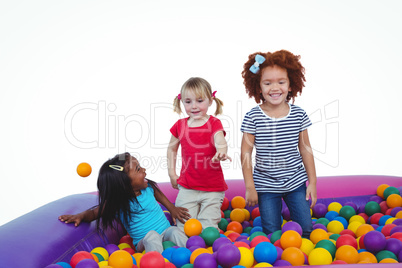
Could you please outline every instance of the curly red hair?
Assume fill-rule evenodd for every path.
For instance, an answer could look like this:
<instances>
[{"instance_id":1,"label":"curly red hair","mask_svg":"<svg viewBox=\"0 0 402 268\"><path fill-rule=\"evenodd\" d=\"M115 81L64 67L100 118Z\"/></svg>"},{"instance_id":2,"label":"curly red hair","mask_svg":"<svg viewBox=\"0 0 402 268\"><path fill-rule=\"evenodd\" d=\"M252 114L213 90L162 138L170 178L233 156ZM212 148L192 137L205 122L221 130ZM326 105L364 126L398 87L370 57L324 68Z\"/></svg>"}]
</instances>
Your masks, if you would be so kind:
<instances>
[{"instance_id":1,"label":"curly red hair","mask_svg":"<svg viewBox=\"0 0 402 268\"><path fill-rule=\"evenodd\" d=\"M304 86L305 78L304 74L305 70L300 61L300 56L285 50L281 50L272 53L270 52L265 53L259 52L254 53L249 55L248 61L244 64L244 68L242 72L242 76L244 80L244 84L247 92L250 98L253 97L257 103L259 103L264 100L261 91L260 82L262 70L267 67L276 65L287 70L291 90L287 97L287 101L294 100L298 93L301 94ZM252 73L249 69L255 62L255 56L258 54L265 58L265 61L259 66L260 70L256 74Z\"/></svg>"}]
</instances>

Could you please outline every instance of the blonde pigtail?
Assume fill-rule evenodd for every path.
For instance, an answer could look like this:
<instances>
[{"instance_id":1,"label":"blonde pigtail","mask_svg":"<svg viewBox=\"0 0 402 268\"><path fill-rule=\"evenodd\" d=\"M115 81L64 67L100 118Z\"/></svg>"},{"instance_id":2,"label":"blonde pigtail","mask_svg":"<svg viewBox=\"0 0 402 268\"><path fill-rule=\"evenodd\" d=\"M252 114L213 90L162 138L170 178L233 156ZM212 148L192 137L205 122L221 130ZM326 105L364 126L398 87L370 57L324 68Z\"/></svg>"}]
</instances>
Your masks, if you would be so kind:
<instances>
[{"instance_id":1,"label":"blonde pigtail","mask_svg":"<svg viewBox=\"0 0 402 268\"><path fill-rule=\"evenodd\" d=\"M223 108L222 110L223 104L223 103L219 98L215 97L212 99L214 99L216 103L216 107L215 116L223 113Z\"/></svg>"},{"instance_id":2,"label":"blonde pigtail","mask_svg":"<svg viewBox=\"0 0 402 268\"><path fill-rule=\"evenodd\" d=\"M180 104L180 100L177 95L174 99L173 104L174 112L178 113L180 115L182 112Z\"/></svg>"}]
</instances>

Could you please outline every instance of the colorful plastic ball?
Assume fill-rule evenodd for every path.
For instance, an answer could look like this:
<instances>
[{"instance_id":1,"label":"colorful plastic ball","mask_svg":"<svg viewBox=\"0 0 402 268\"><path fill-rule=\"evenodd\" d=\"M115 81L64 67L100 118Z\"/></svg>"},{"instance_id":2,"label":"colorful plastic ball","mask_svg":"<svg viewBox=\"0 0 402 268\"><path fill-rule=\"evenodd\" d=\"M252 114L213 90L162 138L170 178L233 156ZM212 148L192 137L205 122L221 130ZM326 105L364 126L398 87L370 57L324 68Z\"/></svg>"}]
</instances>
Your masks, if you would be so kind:
<instances>
[{"instance_id":1,"label":"colorful plastic ball","mask_svg":"<svg viewBox=\"0 0 402 268\"><path fill-rule=\"evenodd\" d=\"M329 220L330 221L332 221L335 217L339 216L339 213L335 211L329 211L325 214L325 218Z\"/></svg>"},{"instance_id":2,"label":"colorful plastic ball","mask_svg":"<svg viewBox=\"0 0 402 268\"><path fill-rule=\"evenodd\" d=\"M104 260L108 260L109 256L109 254L107 250L105 248L101 247L97 247L93 249L92 249L90 253L97 253L101 255L103 259Z\"/></svg>"},{"instance_id":3,"label":"colorful plastic ball","mask_svg":"<svg viewBox=\"0 0 402 268\"><path fill-rule=\"evenodd\" d=\"M280 243L282 248L285 249L289 247L293 247L300 248L302 241L301 235L296 231L292 230L290 230L283 232L283 229L282 231L282 235L280 239Z\"/></svg>"},{"instance_id":4,"label":"colorful plastic ball","mask_svg":"<svg viewBox=\"0 0 402 268\"><path fill-rule=\"evenodd\" d=\"M338 213L339 213L339 212L342 207L342 205L338 202L333 202L329 204L328 207L328 211L334 211Z\"/></svg>"},{"instance_id":5,"label":"colorful plastic ball","mask_svg":"<svg viewBox=\"0 0 402 268\"><path fill-rule=\"evenodd\" d=\"M355 237L356 236L355 234L358 228L359 227L363 224L362 223L357 221L352 221L354 222L349 223L347 231L348 230L350 230L353 234L351 235Z\"/></svg>"},{"instance_id":6,"label":"colorful plastic ball","mask_svg":"<svg viewBox=\"0 0 402 268\"><path fill-rule=\"evenodd\" d=\"M206 246L206 244L203 238L197 235L196 236L192 236L187 240L186 244L186 248L195 247L200 248L205 248Z\"/></svg>"},{"instance_id":7,"label":"colorful plastic ball","mask_svg":"<svg viewBox=\"0 0 402 268\"><path fill-rule=\"evenodd\" d=\"M284 249L284 250L281 257L282 259L288 261L293 266L300 266L304 264L305 262L305 256L303 252L298 248L292 247L291 247Z\"/></svg>"},{"instance_id":8,"label":"colorful plastic ball","mask_svg":"<svg viewBox=\"0 0 402 268\"><path fill-rule=\"evenodd\" d=\"M117 250L110 255L108 262L109 266L123 268L132 268L133 262L133 260L131 256L127 251L123 250Z\"/></svg>"},{"instance_id":9,"label":"colorful plastic ball","mask_svg":"<svg viewBox=\"0 0 402 268\"><path fill-rule=\"evenodd\" d=\"M327 227L323 224L319 223L315 223L313 226L313 229L315 229L319 228L324 230L327 231Z\"/></svg>"},{"instance_id":10,"label":"colorful plastic ball","mask_svg":"<svg viewBox=\"0 0 402 268\"><path fill-rule=\"evenodd\" d=\"M196 268L204 268L217 267L217 262L215 258L212 254L206 253L202 253L204 254L200 254L194 261L194 263L193 267Z\"/></svg>"},{"instance_id":11,"label":"colorful plastic ball","mask_svg":"<svg viewBox=\"0 0 402 268\"><path fill-rule=\"evenodd\" d=\"M282 228L282 233L283 233L289 230L293 230L297 232L301 235L303 234L303 232L302 228L299 223L292 221L285 223Z\"/></svg>"},{"instance_id":12,"label":"colorful plastic ball","mask_svg":"<svg viewBox=\"0 0 402 268\"><path fill-rule=\"evenodd\" d=\"M230 204L230 203L227 197L224 197L221 207L221 210L224 211L228 209Z\"/></svg>"},{"instance_id":13,"label":"colorful plastic ball","mask_svg":"<svg viewBox=\"0 0 402 268\"><path fill-rule=\"evenodd\" d=\"M336 220L333 220L329 222L327 226L327 230L332 233L338 234L345 229L344 228L344 227L342 223Z\"/></svg>"},{"instance_id":14,"label":"colorful plastic ball","mask_svg":"<svg viewBox=\"0 0 402 268\"><path fill-rule=\"evenodd\" d=\"M165 250L168 248L176 246L174 242L170 241L163 241L162 243L164 251Z\"/></svg>"},{"instance_id":15,"label":"colorful plastic ball","mask_svg":"<svg viewBox=\"0 0 402 268\"><path fill-rule=\"evenodd\" d=\"M74 267L77 268L99 268L99 266L97 262L95 260L91 259L85 259L81 261Z\"/></svg>"},{"instance_id":16,"label":"colorful plastic ball","mask_svg":"<svg viewBox=\"0 0 402 268\"><path fill-rule=\"evenodd\" d=\"M367 233L366 233L364 237L364 243L365 247L369 252L376 253L384 249L386 245L386 239L385 237L381 232L377 231L371 231Z\"/></svg>"},{"instance_id":17,"label":"colorful plastic ball","mask_svg":"<svg viewBox=\"0 0 402 268\"><path fill-rule=\"evenodd\" d=\"M225 244L219 248L217 252L216 257L218 264L225 268L226 267L231 267L238 264L241 258L241 254L239 248L232 244Z\"/></svg>"},{"instance_id":18,"label":"colorful plastic ball","mask_svg":"<svg viewBox=\"0 0 402 268\"><path fill-rule=\"evenodd\" d=\"M306 238L302 238L302 243L300 247L301 251L307 255L309 255L309 254L314 248L314 244L311 242L312 241Z\"/></svg>"},{"instance_id":19,"label":"colorful plastic ball","mask_svg":"<svg viewBox=\"0 0 402 268\"><path fill-rule=\"evenodd\" d=\"M260 215L259 207L254 208L251 212L251 218L254 219L257 217L261 216Z\"/></svg>"},{"instance_id":20,"label":"colorful plastic ball","mask_svg":"<svg viewBox=\"0 0 402 268\"><path fill-rule=\"evenodd\" d=\"M359 255L359 260L362 261L366 262L367 263L377 263L377 259L376 259L375 255L370 252L366 251L362 252L360 252Z\"/></svg>"},{"instance_id":21,"label":"colorful plastic ball","mask_svg":"<svg viewBox=\"0 0 402 268\"><path fill-rule=\"evenodd\" d=\"M162 256L170 262L171 262L171 256L174 250L175 250L177 249L173 247L169 247L169 248L164 249L162 253Z\"/></svg>"},{"instance_id":22,"label":"colorful plastic ball","mask_svg":"<svg viewBox=\"0 0 402 268\"><path fill-rule=\"evenodd\" d=\"M243 228L241 224L242 223L240 223L236 221L233 221L229 223L227 227L227 230L231 230L239 234L241 234L243 232Z\"/></svg>"},{"instance_id":23,"label":"colorful plastic ball","mask_svg":"<svg viewBox=\"0 0 402 268\"><path fill-rule=\"evenodd\" d=\"M57 262L56 265L59 265L63 268L72 268L71 265L65 262Z\"/></svg>"},{"instance_id":24,"label":"colorful plastic ball","mask_svg":"<svg viewBox=\"0 0 402 268\"><path fill-rule=\"evenodd\" d=\"M260 267L274 267L270 264L265 262L260 262L262 263L259 263L252 267L257 267L255 268Z\"/></svg>"},{"instance_id":25,"label":"colorful plastic ball","mask_svg":"<svg viewBox=\"0 0 402 268\"><path fill-rule=\"evenodd\" d=\"M376 190L377 195L381 197L382 198L384 198L384 190L390 186L387 184L382 184L378 186Z\"/></svg>"},{"instance_id":26,"label":"colorful plastic ball","mask_svg":"<svg viewBox=\"0 0 402 268\"><path fill-rule=\"evenodd\" d=\"M314 216L318 218L320 218L325 217L325 216L328 211L327 206L321 203L317 203L312 209L313 213Z\"/></svg>"},{"instance_id":27,"label":"colorful plastic ball","mask_svg":"<svg viewBox=\"0 0 402 268\"><path fill-rule=\"evenodd\" d=\"M232 210L230 214L230 218L232 221L236 221L240 223L241 223L245 220L246 216L243 210L244 209L236 208Z\"/></svg>"},{"instance_id":28,"label":"colorful plastic ball","mask_svg":"<svg viewBox=\"0 0 402 268\"><path fill-rule=\"evenodd\" d=\"M356 237L360 237L365 234L369 232L374 230L374 229L371 225L367 224L361 224L356 230L355 235L356 233Z\"/></svg>"},{"instance_id":29,"label":"colorful plastic ball","mask_svg":"<svg viewBox=\"0 0 402 268\"><path fill-rule=\"evenodd\" d=\"M260 236L268 236L263 232L258 231L253 233L249 236L249 240L250 240L252 241L255 237ZM272 240L270 241L273 243L274 243ZM272 236L271 237L272 239Z\"/></svg>"},{"instance_id":30,"label":"colorful plastic ball","mask_svg":"<svg viewBox=\"0 0 402 268\"><path fill-rule=\"evenodd\" d=\"M251 235L256 232L263 232L263 228L260 226L255 226L257 227L253 227L250 232L250 236Z\"/></svg>"},{"instance_id":31,"label":"colorful plastic ball","mask_svg":"<svg viewBox=\"0 0 402 268\"><path fill-rule=\"evenodd\" d=\"M90 175L92 171L92 169L90 165L87 163L84 162L80 163L77 167L77 171L78 175L82 177L86 177Z\"/></svg>"},{"instance_id":32,"label":"colorful plastic ball","mask_svg":"<svg viewBox=\"0 0 402 268\"><path fill-rule=\"evenodd\" d=\"M245 221L249 221L251 217L250 211L248 209L244 208L242 209L245 215Z\"/></svg>"},{"instance_id":33,"label":"colorful plastic ball","mask_svg":"<svg viewBox=\"0 0 402 268\"><path fill-rule=\"evenodd\" d=\"M267 238L269 237L263 236L257 236L253 238L250 243L250 247L256 247L259 243L264 242L269 242L271 241Z\"/></svg>"},{"instance_id":34,"label":"colorful plastic ball","mask_svg":"<svg viewBox=\"0 0 402 268\"><path fill-rule=\"evenodd\" d=\"M356 212L354 208L350 206L344 206L340 209L339 214L339 215L343 217L347 220L349 221L349 220L352 216L356 215Z\"/></svg>"},{"instance_id":35,"label":"colorful plastic ball","mask_svg":"<svg viewBox=\"0 0 402 268\"><path fill-rule=\"evenodd\" d=\"M217 238L214 242L212 246L213 252L217 252L221 246L228 244L231 244L232 242L231 240L226 237L221 237Z\"/></svg>"},{"instance_id":36,"label":"colorful plastic ball","mask_svg":"<svg viewBox=\"0 0 402 268\"><path fill-rule=\"evenodd\" d=\"M104 248L106 249L109 255L109 258L111 254L116 251L120 249L119 248L117 245L113 244L107 244Z\"/></svg>"},{"instance_id":37,"label":"colorful plastic ball","mask_svg":"<svg viewBox=\"0 0 402 268\"><path fill-rule=\"evenodd\" d=\"M240 196L236 196L232 198L231 203L232 209L238 208L242 209L245 208L246 204L246 202L244 198Z\"/></svg>"},{"instance_id":38,"label":"colorful plastic ball","mask_svg":"<svg viewBox=\"0 0 402 268\"><path fill-rule=\"evenodd\" d=\"M336 245L330 240L320 240L315 246L315 248L322 248L328 251L331 255L332 259L336 258L335 257L335 254L337 249Z\"/></svg>"},{"instance_id":39,"label":"colorful plastic ball","mask_svg":"<svg viewBox=\"0 0 402 268\"><path fill-rule=\"evenodd\" d=\"M221 218L221 220L218 224L219 229L220 229L225 232L227 229L227 227L229 223L225 218Z\"/></svg>"},{"instance_id":40,"label":"colorful plastic ball","mask_svg":"<svg viewBox=\"0 0 402 268\"><path fill-rule=\"evenodd\" d=\"M202 231L200 236L203 238L207 246L212 246L212 245L216 239L217 239L220 237L220 233L219 232L216 228L212 227L207 227Z\"/></svg>"},{"instance_id":41,"label":"colorful plastic ball","mask_svg":"<svg viewBox=\"0 0 402 268\"><path fill-rule=\"evenodd\" d=\"M325 239L329 239L329 235L325 230L321 229L314 229L310 234L310 240L315 244L316 244L321 240Z\"/></svg>"},{"instance_id":42,"label":"colorful plastic ball","mask_svg":"<svg viewBox=\"0 0 402 268\"><path fill-rule=\"evenodd\" d=\"M282 230L278 230L274 232L270 235L270 237L269 238L271 242L271 243L275 243L278 239L279 240L282 234ZM265 233L261 234L264 235L264 234Z\"/></svg>"},{"instance_id":43,"label":"colorful plastic ball","mask_svg":"<svg viewBox=\"0 0 402 268\"><path fill-rule=\"evenodd\" d=\"M387 187L384 191L383 196L385 197L383 197L386 201L388 197L392 194L396 194L400 195L400 193L398 189L398 188L391 186L389 187Z\"/></svg>"},{"instance_id":44,"label":"colorful plastic ball","mask_svg":"<svg viewBox=\"0 0 402 268\"><path fill-rule=\"evenodd\" d=\"M402 205L402 197L398 194L390 194L386 200L387 206L390 208L401 207Z\"/></svg>"},{"instance_id":45,"label":"colorful plastic ball","mask_svg":"<svg viewBox=\"0 0 402 268\"><path fill-rule=\"evenodd\" d=\"M336 250L335 256L337 260L342 260L349 264L354 264L358 262L359 261L359 257L357 249L352 246L348 245L343 245Z\"/></svg>"},{"instance_id":46,"label":"colorful plastic ball","mask_svg":"<svg viewBox=\"0 0 402 268\"><path fill-rule=\"evenodd\" d=\"M204 248L199 248L195 250L194 250L190 256L190 264L193 264L196 258L200 255L204 253L212 254L206 249Z\"/></svg>"},{"instance_id":47,"label":"colorful plastic ball","mask_svg":"<svg viewBox=\"0 0 402 268\"><path fill-rule=\"evenodd\" d=\"M400 263L398 261L392 258L386 258L382 259L379 263Z\"/></svg>"},{"instance_id":48,"label":"colorful plastic ball","mask_svg":"<svg viewBox=\"0 0 402 268\"><path fill-rule=\"evenodd\" d=\"M381 208L379 204L377 202L373 201L370 201L366 203L365 208L365 213L369 216L371 216L375 214L375 213L379 213L381 212Z\"/></svg>"},{"instance_id":49,"label":"colorful plastic ball","mask_svg":"<svg viewBox=\"0 0 402 268\"><path fill-rule=\"evenodd\" d=\"M356 249L358 248L356 239L353 236L346 234L342 235L336 240L336 248L338 248L344 245L348 245L352 246Z\"/></svg>"},{"instance_id":50,"label":"colorful plastic ball","mask_svg":"<svg viewBox=\"0 0 402 268\"><path fill-rule=\"evenodd\" d=\"M328 265L332 263L333 259L331 255L326 249L322 248L314 248L310 253L308 257L308 263L311 265Z\"/></svg>"},{"instance_id":51,"label":"colorful plastic ball","mask_svg":"<svg viewBox=\"0 0 402 268\"><path fill-rule=\"evenodd\" d=\"M173 252L171 258L172 259L171 261L176 267L180 267L190 262L190 258L192 253L189 249L181 247L182 248L178 248L174 251Z\"/></svg>"},{"instance_id":52,"label":"colorful plastic ball","mask_svg":"<svg viewBox=\"0 0 402 268\"><path fill-rule=\"evenodd\" d=\"M74 254L70 260L70 264L72 267L73 268L81 261L85 259L90 259L94 260L93 256L89 252L85 251L78 251L78 252Z\"/></svg>"},{"instance_id":53,"label":"colorful plastic ball","mask_svg":"<svg viewBox=\"0 0 402 268\"><path fill-rule=\"evenodd\" d=\"M140 261L140 267L145 268L164 268L165 266L165 260L163 256L158 252L154 251L150 251L150 252L145 253L142 257Z\"/></svg>"},{"instance_id":54,"label":"colorful plastic ball","mask_svg":"<svg viewBox=\"0 0 402 268\"><path fill-rule=\"evenodd\" d=\"M395 254L395 255L399 254L399 253L402 249L402 242L399 240L395 238L390 238L386 240L386 243L385 250L389 251Z\"/></svg>"},{"instance_id":55,"label":"colorful plastic ball","mask_svg":"<svg viewBox=\"0 0 402 268\"><path fill-rule=\"evenodd\" d=\"M274 264L273 266L275 267L279 267L283 266L287 267L288 266L292 266L290 262L286 261L287 260L278 259Z\"/></svg>"},{"instance_id":56,"label":"colorful plastic ball","mask_svg":"<svg viewBox=\"0 0 402 268\"><path fill-rule=\"evenodd\" d=\"M383 250L381 251L376 254L375 255L377 259L378 262L380 262L384 259L390 258L395 260L398 261L397 256L392 252L387 250Z\"/></svg>"},{"instance_id":57,"label":"colorful plastic ball","mask_svg":"<svg viewBox=\"0 0 402 268\"><path fill-rule=\"evenodd\" d=\"M268 242L260 242L254 249L254 257L257 262L266 262L272 264L276 261L277 257L277 249L272 243Z\"/></svg>"},{"instance_id":58,"label":"colorful plastic ball","mask_svg":"<svg viewBox=\"0 0 402 268\"><path fill-rule=\"evenodd\" d=\"M198 220L194 218L190 218L192 219L187 220L184 225L184 231L187 236L192 237L190 236L200 235L202 231L202 225L199 220Z\"/></svg>"},{"instance_id":59,"label":"colorful plastic ball","mask_svg":"<svg viewBox=\"0 0 402 268\"><path fill-rule=\"evenodd\" d=\"M246 267L251 267L254 263L254 258L253 254L250 249L245 248L241 247L237 249L239 249L241 255L240 260L238 264L239 265Z\"/></svg>"},{"instance_id":60,"label":"colorful plastic ball","mask_svg":"<svg viewBox=\"0 0 402 268\"><path fill-rule=\"evenodd\" d=\"M236 241L237 238L240 237L240 234L235 232L233 232L229 234L228 233L227 238L229 238L232 242Z\"/></svg>"}]
</instances>

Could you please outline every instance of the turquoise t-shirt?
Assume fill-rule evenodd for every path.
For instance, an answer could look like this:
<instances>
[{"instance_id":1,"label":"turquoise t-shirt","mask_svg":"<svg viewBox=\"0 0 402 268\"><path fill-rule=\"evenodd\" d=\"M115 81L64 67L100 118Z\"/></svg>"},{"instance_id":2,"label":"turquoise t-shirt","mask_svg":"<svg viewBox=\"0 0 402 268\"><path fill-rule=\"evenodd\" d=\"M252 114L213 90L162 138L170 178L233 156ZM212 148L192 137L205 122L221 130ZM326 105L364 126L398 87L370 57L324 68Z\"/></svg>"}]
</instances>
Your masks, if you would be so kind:
<instances>
[{"instance_id":1,"label":"turquoise t-shirt","mask_svg":"<svg viewBox=\"0 0 402 268\"><path fill-rule=\"evenodd\" d=\"M129 235L133 238L133 244L136 245L149 231L154 230L160 234L164 232L170 225L170 224L158 202L156 201L153 188L149 185L146 189L141 190L141 195L137 196L139 204L134 201L135 200L131 201L131 209L133 213L132 215L131 222L127 223L124 222L123 216L121 213L120 218Z\"/></svg>"}]
</instances>

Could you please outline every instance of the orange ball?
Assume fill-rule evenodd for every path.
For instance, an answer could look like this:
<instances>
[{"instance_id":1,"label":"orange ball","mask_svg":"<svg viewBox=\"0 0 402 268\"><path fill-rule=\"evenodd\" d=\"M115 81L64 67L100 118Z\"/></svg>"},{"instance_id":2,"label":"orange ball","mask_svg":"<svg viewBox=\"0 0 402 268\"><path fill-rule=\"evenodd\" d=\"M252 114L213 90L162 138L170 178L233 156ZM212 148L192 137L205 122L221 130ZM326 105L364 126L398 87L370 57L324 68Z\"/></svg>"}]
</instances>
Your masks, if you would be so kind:
<instances>
[{"instance_id":1,"label":"orange ball","mask_svg":"<svg viewBox=\"0 0 402 268\"><path fill-rule=\"evenodd\" d=\"M316 244L320 241L325 239L328 240L329 238L329 234L324 230L320 228L318 228L314 230L310 233L310 240L314 243L312 244Z\"/></svg>"},{"instance_id":2,"label":"orange ball","mask_svg":"<svg viewBox=\"0 0 402 268\"><path fill-rule=\"evenodd\" d=\"M281 259L284 260L288 261L293 266L302 266L305 262L305 256L303 252L298 248L294 247L285 248L281 256Z\"/></svg>"},{"instance_id":3,"label":"orange ball","mask_svg":"<svg viewBox=\"0 0 402 268\"><path fill-rule=\"evenodd\" d=\"M297 232L293 230L286 230L282 235L280 239L280 243L283 249L285 249L289 247L293 247L300 248L302 243L302 239L301 235Z\"/></svg>"},{"instance_id":4,"label":"orange ball","mask_svg":"<svg viewBox=\"0 0 402 268\"><path fill-rule=\"evenodd\" d=\"M246 202L244 198L240 196L236 196L232 198L231 203L232 209L238 208L242 209L245 208L246 204Z\"/></svg>"},{"instance_id":5,"label":"orange ball","mask_svg":"<svg viewBox=\"0 0 402 268\"><path fill-rule=\"evenodd\" d=\"M388 207L390 208L401 207L402 205L402 197L400 195L396 194L392 194L388 196L386 202Z\"/></svg>"},{"instance_id":6,"label":"orange ball","mask_svg":"<svg viewBox=\"0 0 402 268\"><path fill-rule=\"evenodd\" d=\"M87 163L83 162L84 163L80 163L77 167L77 171L78 175L82 177L86 177L90 175L92 171L92 170L91 166Z\"/></svg>"},{"instance_id":7,"label":"orange ball","mask_svg":"<svg viewBox=\"0 0 402 268\"><path fill-rule=\"evenodd\" d=\"M202 225L199 220L192 218L188 220L187 220L184 225L184 231L186 235L190 237L193 236L200 235L202 231Z\"/></svg>"},{"instance_id":8,"label":"orange ball","mask_svg":"<svg viewBox=\"0 0 402 268\"><path fill-rule=\"evenodd\" d=\"M365 234L369 232L369 231L373 231L374 229L374 227L369 224L363 224L358 227L357 226L356 234L355 232L356 236L356 237L360 237Z\"/></svg>"},{"instance_id":9,"label":"orange ball","mask_svg":"<svg viewBox=\"0 0 402 268\"><path fill-rule=\"evenodd\" d=\"M373 253L366 251L364 251L359 253L359 260L362 261L366 262L367 263L376 263L378 262L377 259Z\"/></svg>"},{"instance_id":10,"label":"orange ball","mask_svg":"<svg viewBox=\"0 0 402 268\"><path fill-rule=\"evenodd\" d=\"M243 230L243 228L241 224L241 223L234 221L233 221L229 223L227 227L227 231L233 231L237 233L241 234Z\"/></svg>"},{"instance_id":11,"label":"orange ball","mask_svg":"<svg viewBox=\"0 0 402 268\"><path fill-rule=\"evenodd\" d=\"M230 214L230 218L232 221L236 221L240 223L241 223L245 220L246 216L243 210L244 209L236 208L232 210Z\"/></svg>"},{"instance_id":12,"label":"orange ball","mask_svg":"<svg viewBox=\"0 0 402 268\"><path fill-rule=\"evenodd\" d=\"M382 184L378 186L376 191L377 195L384 199L384 190L390 186L386 184Z\"/></svg>"},{"instance_id":13,"label":"orange ball","mask_svg":"<svg viewBox=\"0 0 402 268\"><path fill-rule=\"evenodd\" d=\"M131 254L124 250L117 250L111 254L108 261L108 265L113 267L126 268L132 268L133 264L133 260Z\"/></svg>"},{"instance_id":14,"label":"orange ball","mask_svg":"<svg viewBox=\"0 0 402 268\"><path fill-rule=\"evenodd\" d=\"M359 262L359 254L357 250L357 249L352 246L348 245L343 245L338 248L335 254L336 260L342 260L348 263L349 264L354 264L358 262Z\"/></svg>"}]
</instances>

